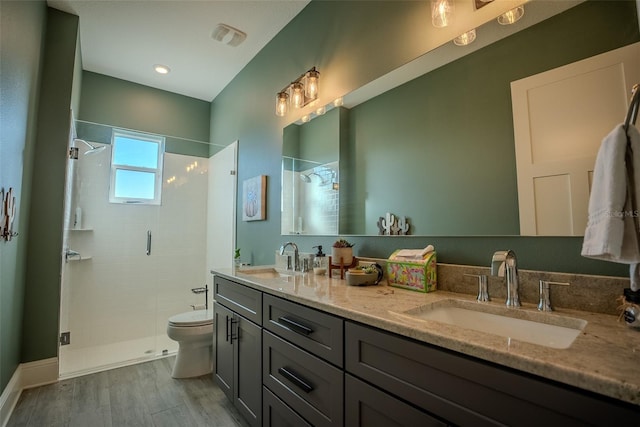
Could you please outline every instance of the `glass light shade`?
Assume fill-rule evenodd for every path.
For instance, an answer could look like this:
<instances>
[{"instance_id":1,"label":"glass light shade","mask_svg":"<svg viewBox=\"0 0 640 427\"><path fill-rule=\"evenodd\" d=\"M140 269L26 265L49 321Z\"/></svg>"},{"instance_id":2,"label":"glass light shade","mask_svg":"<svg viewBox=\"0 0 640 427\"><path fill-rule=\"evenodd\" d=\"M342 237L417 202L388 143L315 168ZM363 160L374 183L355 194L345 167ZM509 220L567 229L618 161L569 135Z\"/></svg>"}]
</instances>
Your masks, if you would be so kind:
<instances>
[{"instance_id":1,"label":"glass light shade","mask_svg":"<svg viewBox=\"0 0 640 427\"><path fill-rule=\"evenodd\" d=\"M294 108L301 108L304 104L304 86L300 83L293 83L291 86L291 102Z\"/></svg>"},{"instance_id":2,"label":"glass light shade","mask_svg":"<svg viewBox=\"0 0 640 427\"><path fill-rule=\"evenodd\" d=\"M289 95L285 92L281 92L277 94L276 99L276 115L281 117L285 116L288 110L288 101Z\"/></svg>"},{"instance_id":3,"label":"glass light shade","mask_svg":"<svg viewBox=\"0 0 640 427\"><path fill-rule=\"evenodd\" d=\"M497 19L500 25L509 25L514 23L521 19L524 14L524 6L519 6L515 8L508 11L501 15Z\"/></svg>"},{"instance_id":4,"label":"glass light shade","mask_svg":"<svg viewBox=\"0 0 640 427\"><path fill-rule=\"evenodd\" d=\"M476 31L477 30L473 29L469 31L464 33L457 37L453 40L454 44L458 46L465 46L473 42L476 38Z\"/></svg>"},{"instance_id":5,"label":"glass light shade","mask_svg":"<svg viewBox=\"0 0 640 427\"><path fill-rule=\"evenodd\" d=\"M455 7L454 0L431 0L431 9L432 23L435 27L439 28L446 27L451 24Z\"/></svg>"},{"instance_id":6,"label":"glass light shade","mask_svg":"<svg viewBox=\"0 0 640 427\"><path fill-rule=\"evenodd\" d=\"M307 74L306 84L305 88L306 92L306 96L312 100L316 99L318 95L318 86L319 72L312 68Z\"/></svg>"}]
</instances>

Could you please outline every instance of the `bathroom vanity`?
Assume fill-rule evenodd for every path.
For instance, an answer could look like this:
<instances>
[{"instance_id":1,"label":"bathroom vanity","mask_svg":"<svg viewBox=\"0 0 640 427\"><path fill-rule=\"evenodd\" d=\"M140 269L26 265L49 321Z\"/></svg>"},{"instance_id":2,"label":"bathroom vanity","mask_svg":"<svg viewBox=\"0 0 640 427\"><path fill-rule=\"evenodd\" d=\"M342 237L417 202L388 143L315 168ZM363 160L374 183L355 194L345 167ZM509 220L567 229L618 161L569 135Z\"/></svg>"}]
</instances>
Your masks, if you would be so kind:
<instances>
[{"instance_id":1,"label":"bathroom vanity","mask_svg":"<svg viewBox=\"0 0 640 427\"><path fill-rule=\"evenodd\" d=\"M344 280L309 274L282 274L274 269L257 267L242 270L222 269L214 271L216 319L216 381L223 386L229 381L221 381L228 366L225 347L232 347L225 338L231 337L239 347L233 365L235 382L236 392L228 395L252 425L292 425L337 426L378 425L640 425L640 366L637 362L640 349L640 334L617 322L616 316L562 309L548 315L561 320L578 322L582 328L567 349L535 344L421 318L415 314L434 304L478 304L471 295L439 291L426 294L381 285L366 287L348 286ZM538 315L535 305L525 304L519 309L525 317ZM486 303L489 309L502 309L503 301ZM261 396L241 397L249 389L261 392ZM251 322L252 333L238 326L243 322ZM242 358L244 345L254 354Z\"/></svg>"}]
</instances>

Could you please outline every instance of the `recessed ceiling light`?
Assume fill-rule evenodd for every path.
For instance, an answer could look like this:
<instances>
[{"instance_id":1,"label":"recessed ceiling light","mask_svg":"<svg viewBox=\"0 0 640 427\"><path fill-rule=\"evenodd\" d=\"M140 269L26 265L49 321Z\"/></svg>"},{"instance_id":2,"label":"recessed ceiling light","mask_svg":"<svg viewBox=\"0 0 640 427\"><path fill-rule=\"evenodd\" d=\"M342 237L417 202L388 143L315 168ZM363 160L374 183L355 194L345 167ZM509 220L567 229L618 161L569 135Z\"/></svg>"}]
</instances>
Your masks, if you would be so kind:
<instances>
[{"instance_id":1,"label":"recessed ceiling light","mask_svg":"<svg viewBox=\"0 0 640 427\"><path fill-rule=\"evenodd\" d=\"M154 65L154 70L159 74L165 75L169 73L170 72L170 68L164 65L159 64L155 64L157 65Z\"/></svg>"}]
</instances>

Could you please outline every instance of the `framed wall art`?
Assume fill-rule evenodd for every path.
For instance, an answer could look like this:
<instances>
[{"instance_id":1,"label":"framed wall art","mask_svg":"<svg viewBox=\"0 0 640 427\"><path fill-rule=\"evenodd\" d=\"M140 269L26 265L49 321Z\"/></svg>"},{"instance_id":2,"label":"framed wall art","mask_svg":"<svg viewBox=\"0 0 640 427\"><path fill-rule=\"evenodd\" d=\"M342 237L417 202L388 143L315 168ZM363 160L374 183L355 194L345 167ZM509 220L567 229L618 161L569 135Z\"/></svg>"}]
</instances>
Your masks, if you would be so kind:
<instances>
[{"instance_id":1,"label":"framed wall art","mask_svg":"<svg viewBox=\"0 0 640 427\"><path fill-rule=\"evenodd\" d=\"M242 221L257 221L266 219L266 175L260 175L243 181L242 212Z\"/></svg>"}]
</instances>

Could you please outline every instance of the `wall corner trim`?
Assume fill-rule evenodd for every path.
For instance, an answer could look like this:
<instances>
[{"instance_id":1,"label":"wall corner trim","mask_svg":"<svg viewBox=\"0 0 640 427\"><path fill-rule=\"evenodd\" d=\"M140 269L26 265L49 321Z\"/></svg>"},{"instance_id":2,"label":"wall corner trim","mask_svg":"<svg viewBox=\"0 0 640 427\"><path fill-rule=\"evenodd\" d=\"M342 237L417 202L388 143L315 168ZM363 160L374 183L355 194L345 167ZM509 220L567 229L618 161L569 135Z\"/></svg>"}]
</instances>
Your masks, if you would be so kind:
<instances>
[{"instance_id":1,"label":"wall corner trim","mask_svg":"<svg viewBox=\"0 0 640 427\"><path fill-rule=\"evenodd\" d=\"M0 396L0 426L4 427L7 423L18 401L22 391L26 389L57 382L59 369L58 358L55 357L36 361L20 364L16 370Z\"/></svg>"}]
</instances>

